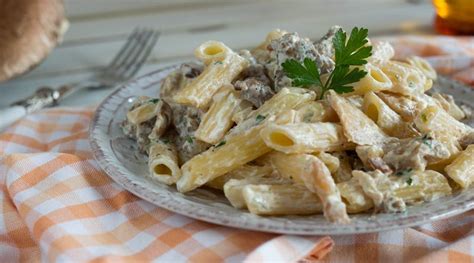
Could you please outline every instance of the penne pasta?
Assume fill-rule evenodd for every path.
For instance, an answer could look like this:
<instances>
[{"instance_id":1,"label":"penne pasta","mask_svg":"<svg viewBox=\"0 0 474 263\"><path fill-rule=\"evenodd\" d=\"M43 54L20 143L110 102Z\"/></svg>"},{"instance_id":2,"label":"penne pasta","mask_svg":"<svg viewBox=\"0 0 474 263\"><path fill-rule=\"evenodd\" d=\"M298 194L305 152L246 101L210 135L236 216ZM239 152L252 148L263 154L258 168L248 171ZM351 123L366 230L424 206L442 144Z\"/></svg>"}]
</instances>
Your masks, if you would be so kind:
<instances>
[{"instance_id":1,"label":"penne pasta","mask_svg":"<svg viewBox=\"0 0 474 263\"><path fill-rule=\"evenodd\" d=\"M302 104L296 109L298 116L299 121L308 123L321 122L337 122L339 121L338 117L336 113L329 105L330 104L320 101L309 101L309 102Z\"/></svg>"},{"instance_id":2,"label":"penne pasta","mask_svg":"<svg viewBox=\"0 0 474 263\"><path fill-rule=\"evenodd\" d=\"M341 122L344 134L348 141L353 142L359 145L373 145L382 143L388 139L387 135L368 117L360 110L355 107L344 98L338 95L334 92L330 91L328 99L331 106L337 113Z\"/></svg>"},{"instance_id":3,"label":"penne pasta","mask_svg":"<svg viewBox=\"0 0 474 263\"><path fill-rule=\"evenodd\" d=\"M376 94L380 98L406 122L413 122L413 121L419 113L420 111L424 109L425 105L423 105L412 99L399 94L381 92Z\"/></svg>"},{"instance_id":4,"label":"penne pasta","mask_svg":"<svg viewBox=\"0 0 474 263\"><path fill-rule=\"evenodd\" d=\"M347 94L357 94L362 95L368 92L374 92L391 89L393 85L392 80L378 67L371 64L367 64L362 67L367 73L361 80L357 82L352 86L354 91Z\"/></svg>"},{"instance_id":5,"label":"penne pasta","mask_svg":"<svg viewBox=\"0 0 474 263\"><path fill-rule=\"evenodd\" d=\"M331 123L299 123L282 125L274 124L270 124L263 128L260 134L266 145L271 148L286 153L308 153L326 151L338 151L342 150L353 149L354 145L350 143L345 139L342 128L339 124Z\"/></svg>"},{"instance_id":6,"label":"penne pasta","mask_svg":"<svg viewBox=\"0 0 474 263\"><path fill-rule=\"evenodd\" d=\"M240 124L243 121L248 118L248 116L252 111L253 110L252 105L251 103L243 100L240 100L240 102L238 106L236 108L233 115L232 116L232 121L236 123L236 124Z\"/></svg>"},{"instance_id":7,"label":"penne pasta","mask_svg":"<svg viewBox=\"0 0 474 263\"><path fill-rule=\"evenodd\" d=\"M222 61L230 54L234 52L233 51L221 42L217 41L209 41L202 43L199 47L195 49L194 53L195 57L201 61L206 65L208 65L215 62Z\"/></svg>"},{"instance_id":8,"label":"penne pasta","mask_svg":"<svg viewBox=\"0 0 474 263\"><path fill-rule=\"evenodd\" d=\"M265 102L261 107L249 113L245 120L241 122L230 131L227 137L233 136L240 133L245 131L259 124L267 122L271 117L276 116L298 107L298 106L315 99L316 95L314 92L301 89L297 88L284 88L281 90L270 99Z\"/></svg>"},{"instance_id":9,"label":"penne pasta","mask_svg":"<svg viewBox=\"0 0 474 263\"><path fill-rule=\"evenodd\" d=\"M246 185L243 190L243 196L247 207L252 214L269 216L270 215L304 215L320 213L323 210L321 202L317 195L307 190L304 186L288 185Z\"/></svg>"},{"instance_id":10,"label":"penne pasta","mask_svg":"<svg viewBox=\"0 0 474 263\"><path fill-rule=\"evenodd\" d=\"M458 121L441 108L436 106L429 106L422 110L414 121L415 124L418 130L424 134L428 134L445 145L451 154L459 153L459 145L458 140L470 133L473 129L465 124Z\"/></svg>"},{"instance_id":11,"label":"penne pasta","mask_svg":"<svg viewBox=\"0 0 474 263\"><path fill-rule=\"evenodd\" d=\"M463 188L468 188L474 181L474 144L470 145L449 164L445 168L447 175Z\"/></svg>"},{"instance_id":12,"label":"penne pasta","mask_svg":"<svg viewBox=\"0 0 474 263\"><path fill-rule=\"evenodd\" d=\"M359 184L356 178L351 179L337 184L337 187L346 205L346 209L348 213L354 214L355 213L359 213L367 211L373 207L373 203L371 199L366 196L362 188Z\"/></svg>"},{"instance_id":13,"label":"penne pasta","mask_svg":"<svg viewBox=\"0 0 474 263\"><path fill-rule=\"evenodd\" d=\"M263 127L261 124L247 131L232 137L217 147L214 147L194 157L182 166L182 176L177 183L177 189L181 192L187 192L192 190L249 162L272 150L264 142L259 135Z\"/></svg>"},{"instance_id":14,"label":"penne pasta","mask_svg":"<svg viewBox=\"0 0 474 263\"><path fill-rule=\"evenodd\" d=\"M223 60L216 61L208 65L201 74L182 89L175 94L173 98L175 102L196 107L202 109L207 108L213 96L223 85L231 83L243 70L249 66L248 61L234 52L228 52Z\"/></svg>"},{"instance_id":15,"label":"penne pasta","mask_svg":"<svg viewBox=\"0 0 474 263\"><path fill-rule=\"evenodd\" d=\"M332 222L346 223L350 220L348 219L344 204L341 200L341 198L330 172L326 165L318 158L313 155L305 154L285 154L277 152L273 152L266 157L281 177L289 179L299 185L304 185L309 191L317 194L323 203L324 213L325 217Z\"/></svg>"},{"instance_id":16,"label":"penne pasta","mask_svg":"<svg viewBox=\"0 0 474 263\"><path fill-rule=\"evenodd\" d=\"M328 169L331 173L332 174L336 173L340 166L340 162L338 158L328 153L324 152L320 152L313 154L316 156L326 165Z\"/></svg>"},{"instance_id":17,"label":"penne pasta","mask_svg":"<svg viewBox=\"0 0 474 263\"><path fill-rule=\"evenodd\" d=\"M218 177L213 180L209 182L205 185L215 189L223 190L225 183L232 179L238 179L236 180L251 178L259 178L264 177L269 175L274 171L270 165L248 165L246 164L234 170L229 172L222 176Z\"/></svg>"},{"instance_id":18,"label":"penne pasta","mask_svg":"<svg viewBox=\"0 0 474 263\"><path fill-rule=\"evenodd\" d=\"M291 183L291 181L282 178L274 177L252 177L244 179L239 180L235 179L232 179L225 183L223 188L225 196L229 201L233 207L238 208L246 208L247 206L244 196L243 192L245 187L249 185L256 185L260 184L269 185L278 185L280 184L287 185Z\"/></svg>"},{"instance_id":19,"label":"penne pasta","mask_svg":"<svg viewBox=\"0 0 474 263\"><path fill-rule=\"evenodd\" d=\"M306 187L312 192L317 194L323 205L323 211L326 218L331 222L344 223L351 222L347 214L345 205L341 198L339 191L328 169L322 161L315 157L310 159L309 173L302 173L301 175Z\"/></svg>"},{"instance_id":20,"label":"penne pasta","mask_svg":"<svg viewBox=\"0 0 474 263\"><path fill-rule=\"evenodd\" d=\"M152 144L149 151L149 156L148 165L151 178L159 182L169 185L176 183L181 176L181 171L178 164L178 157L175 149L172 145L168 144L159 141Z\"/></svg>"},{"instance_id":21,"label":"penne pasta","mask_svg":"<svg viewBox=\"0 0 474 263\"><path fill-rule=\"evenodd\" d=\"M334 172L330 171L336 183L339 183L347 181L351 179L352 177L352 166L349 157L345 151L341 151L339 152L335 152L331 154L334 157L338 158L339 162L339 164L338 169Z\"/></svg>"},{"instance_id":22,"label":"penne pasta","mask_svg":"<svg viewBox=\"0 0 474 263\"><path fill-rule=\"evenodd\" d=\"M243 188L243 196L247 207L252 214L272 216L281 215L308 215L322 212L323 208L318 196L304 188L303 186L289 185L248 185Z\"/></svg>"},{"instance_id":23,"label":"penne pasta","mask_svg":"<svg viewBox=\"0 0 474 263\"><path fill-rule=\"evenodd\" d=\"M436 93L432 95L432 98L435 99L439 106L444 109L447 113L457 120L461 120L465 118L466 116L463 110L457 105L452 97L453 96L437 93Z\"/></svg>"},{"instance_id":24,"label":"penne pasta","mask_svg":"<svg viewBox=\"0 0 474 263\"><path fill-rule=\"evenodd\" d=\"M409 64L395 61L391 61L384 64L381 69L385 74L389 77L393 84L389 91L391 92L400 94L408 96L417 96L423 94L427 86L426 82L428 81L427 77L417 68Z\"/></svg>"},{"instance_id":25,"label":"penne pasta","mask_svg":"<svg viewBox=\"0 0 474 263\"><path fill-rule=\"evenodd\" d=\"M420 134L414 127L403 121L401 117L394 111L381 99L373 92L369 92L365 94L364 99L363 110L366 115L370 118L388 135L393 137L402 138L407 138L419 136Z\"/></svg>"},{"instance_id":26,"label":"penne pasta","mask_svg":"<svg viewBox=\"0 0 474 263\"><path fill-rule=\"evenodd\" d=\"M436 80L437 78L437 74L433 67L424 59L420 57L416 56L411 56L406 59L406 60L409 64L415 67L421 71L426 77L432 80ZM427 90L426 88L425 91Z\"/></svg>"},{"instance_id":27,"label":"penne pasta","mask_svg":"<svg viewBox=\"0 0 474 263\"><path fill-rule=\"evenodd\" d=\"M215 144L222 140L227 131L230 129L233 124L232 117L236 109L240 103L240 100L236 91L234 91L232 86L224 88L214 95L212 104L208 111L204 115L198 128L195 134L196 138L210 144Z\"/></svg>"},{"instance_id":28,"label":"penne pasta","mask_svg":"<svg viewBox=\"0 0 474 263\"><path fill-rule=\"evenodd\" d=\"M447 180L442 174L429 170L424 171L412 171L402 176L395 175L387 177L384 175L376 172L372 175L359 171L353 171L354 178L350 180L337 185L342 197L347 204L347 209L349 213L358 213L370 209L374 207L374 199L379 200L381 193L385 208L394 212L399 212L398 207L393 207L395 204L403 206L398 202L401 200L406 204L414 204L425 201L431 201L451 194L452 190ZM371 197L366 193L373 191Z\"/></svg>"}]
</instances>

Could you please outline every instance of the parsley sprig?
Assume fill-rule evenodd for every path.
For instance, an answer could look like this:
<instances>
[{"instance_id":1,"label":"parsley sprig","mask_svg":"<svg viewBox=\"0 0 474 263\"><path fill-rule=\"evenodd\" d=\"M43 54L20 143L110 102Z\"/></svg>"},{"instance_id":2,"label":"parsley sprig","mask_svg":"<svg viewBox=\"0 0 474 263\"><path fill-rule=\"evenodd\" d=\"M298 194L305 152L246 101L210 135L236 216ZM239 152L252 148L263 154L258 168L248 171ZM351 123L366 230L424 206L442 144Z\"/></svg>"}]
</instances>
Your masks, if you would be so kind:
<instances>
[{"instance_id":1,"label":"parsley sprig","mask_svg":"<svg viewBox=\"0 0 474 263\"><path fill-rule=\"evenodd\" d=\"M309 58L305 58L302 63L293 59L286 60L282 65L283 69L288 77L292 80L292 85L298 87L318 86L322 88L320 98L323 98L325 92L331 89L339 93L347 93L353 91L351 84L360 80L368 73L358 68L349 68L352 66L359 66L367 63L367 58L371 56L372 47L366 45L368 42L368 30L364 28L358 28L356 27L352 29L349 39L347 41L347 35L341 28L336 32L333 40L333 44L335 51L335 67L324 84L321 78L320 73L317 67L317 63Z\"/></svg>"}]
</instances>

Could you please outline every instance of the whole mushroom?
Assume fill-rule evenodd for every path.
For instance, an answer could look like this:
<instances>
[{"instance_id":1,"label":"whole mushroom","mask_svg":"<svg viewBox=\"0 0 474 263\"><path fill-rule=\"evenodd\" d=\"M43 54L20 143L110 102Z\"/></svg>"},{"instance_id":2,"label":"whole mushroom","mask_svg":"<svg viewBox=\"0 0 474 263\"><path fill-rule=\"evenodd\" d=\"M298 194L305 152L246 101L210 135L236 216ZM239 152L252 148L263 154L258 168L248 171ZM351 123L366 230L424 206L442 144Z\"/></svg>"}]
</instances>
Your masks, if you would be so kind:
<instances>
[{"instance_id":1,"label":"whole mushroom","mask_svg":"<svg viewBox=\"0 0 474 263\"><path fill-rule=\"evenodd\" d=\"M40 63L61 40L68 26L65 16L63 0L0 0L0 82L11 78L27 71Z\"/></svg>"}]
</instances>

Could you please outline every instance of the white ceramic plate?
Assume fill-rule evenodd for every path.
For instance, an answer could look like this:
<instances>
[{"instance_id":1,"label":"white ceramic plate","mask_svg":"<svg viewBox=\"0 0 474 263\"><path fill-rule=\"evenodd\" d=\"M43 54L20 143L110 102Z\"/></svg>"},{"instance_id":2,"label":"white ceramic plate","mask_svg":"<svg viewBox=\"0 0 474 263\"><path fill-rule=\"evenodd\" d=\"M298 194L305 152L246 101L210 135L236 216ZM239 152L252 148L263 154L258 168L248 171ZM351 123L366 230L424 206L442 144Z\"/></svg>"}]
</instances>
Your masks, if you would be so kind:
<instances>
[{"instance_id":1,"label":"white ceramic plate","mask_svg":"<svg viewBox=\"0 0 474 263\"><path fill-rule=\"evenodd\" d=\"M159 206L177 213L197 219L226 226L277 233L310 235L345 234L376 232L419 225L431 221L455 215L474 208L474 188L454 195L416 206L409 207L405 213L393 214L378 214L374 216L370 214L351 215L352 223L345 225L329 223L322 215L304 216L260 217L243 210L239 210L232 207L225 198L223 194L207 189L198 189L187 194L181 194L173 187L155 183L147 177L146 156L139 153L133 141L124 137L118 124L124 120L126 112L134 98L142 95L157 96L160 86L161 80L177 66L162 69L139 78L122 86L106 98L98 108L90 128L90 142L95 157L99 164L113 180L126 189L136 195ZM474 108L474 90L442 77L438 84L440 91L453 95L458 102ZM474 125L471 119L470 126Z\"/></svg>"}]
</instances>

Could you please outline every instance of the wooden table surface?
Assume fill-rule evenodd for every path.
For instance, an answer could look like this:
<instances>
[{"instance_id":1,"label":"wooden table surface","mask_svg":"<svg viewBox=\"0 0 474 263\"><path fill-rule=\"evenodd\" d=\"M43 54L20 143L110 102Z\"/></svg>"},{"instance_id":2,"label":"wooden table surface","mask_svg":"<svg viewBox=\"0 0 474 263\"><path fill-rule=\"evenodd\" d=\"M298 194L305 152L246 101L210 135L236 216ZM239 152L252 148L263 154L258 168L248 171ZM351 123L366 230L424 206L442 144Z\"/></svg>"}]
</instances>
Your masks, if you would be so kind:
<instances>
[{"instance_id":1,"label":"wooden table surface","mask_svg":"<svg viewBox=\"0 0 474 263\"><path fill-rule=\"evenodd\" d=\"M0 84L0 108L14 101L30 94L40 86L50 85L54 86L86 78L99 67L107 64L117 51L133 28L140 26L158 28L162 34L148 62L139 73L139 76L164 66L192 59L193 49L205 40L220 40L235 49L249 48L259 43L274 27L297 32L311 38L318 38L332 25L337 24L347 28L362 26L369 28L371 36L402 34L433 34L431 25L434 13L430 0L300 0L294 1L272 0L231 0L227 1L205 0L161 0L157 1L147 0L65 0L70 27L63 41L42 64L30 72L14 80ZM100 102L111 90L84 91L64 100L61 104L67 106L94 105Z\"/></svg>"}]
</instances>

